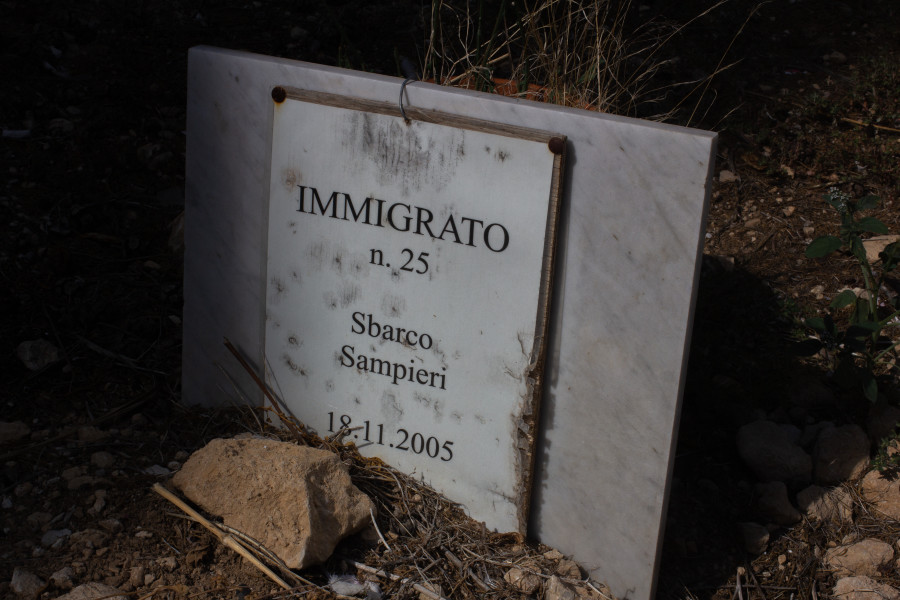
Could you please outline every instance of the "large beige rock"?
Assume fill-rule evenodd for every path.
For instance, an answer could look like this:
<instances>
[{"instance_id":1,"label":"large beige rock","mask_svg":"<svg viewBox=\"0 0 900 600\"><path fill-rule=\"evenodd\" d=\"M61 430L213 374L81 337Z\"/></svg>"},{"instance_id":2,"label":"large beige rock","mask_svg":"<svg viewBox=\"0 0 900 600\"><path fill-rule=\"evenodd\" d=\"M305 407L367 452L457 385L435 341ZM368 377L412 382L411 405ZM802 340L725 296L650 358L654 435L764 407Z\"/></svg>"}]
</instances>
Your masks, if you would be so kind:
<instances>
[{"instance_id":1,"label":"large beige rock","mask_svg":"<svg viewBox=\"0 0 900 600\"><path fill-rule=\"evenodd\" d=\"M884 584L879 583L867 576L858 576L854 577L846 577L837 581L833 589L832 596L840 600L900 600L900 593L894 588Z\"/></svg>"},{"instance_id":2,"label":"large beige rock","mask_svg":"<svg viewBox=\"0 0 900 600\"><path fill-rule=\"evenodd\" d=\"M300 569L326 560L342 538L363 528L370 521L370 512L374 507L372 501L351 483L347 468L334 453L270 439L252 438L248 439L216 439L192 455L173 479L174 484L189 498L209 512L222 517L225 524L251 536L277 555L291 568Z\"/></svg>"},{"instance_id":3,"label":"large beige rock","mask_svg":"<svg viewBox=\"0 0 900 600\"><path fill-rule=\"evenodd\" d=\"M852 520L852 498L849 492L840 486L829 490L816 485L812 485L797 493L797 504L808 516L822 522L833 522L839 524L849 524Z\"/></svg>"},{"instance_id":4,"label":"large beige rock","mask_svg":"<svg viewBox=\"0 0 900 600\"><path fill-rule=\"evenodd\" d=\"M839 427L827 429L820 433L814 451L814 474L816 482L822 484L838 484L847 480L856 478L864 472L869 462L869 451L870 443L868 437L862 428L856 425L846 425Z\"/></svg>"},{"instance_id":5,"label":"large beige rock","mask_svg":"<svg viewBox=\"0 0 900 600\"><path fill-rule=\"evenodd\" d=\"M860 492L865 500L872 503L877 511L890 518L900 521L900 479L883 477L876 469L866 475L860 484Z\"/></svg>"},{"instance_id":6,"label":"large beige rock","mask_svg":"<svg viewBox=\"0 0 900 600\"><path fill-rule=\"evenodd\" d=\"M890 545L879 540L869 538L847 546L842 546L829 549L825 555L825 563L834 570L834 574L838 577L859 575L868 576L878 575L880 568L893 559L893 550Z\"/></svg>"}]
</instances>

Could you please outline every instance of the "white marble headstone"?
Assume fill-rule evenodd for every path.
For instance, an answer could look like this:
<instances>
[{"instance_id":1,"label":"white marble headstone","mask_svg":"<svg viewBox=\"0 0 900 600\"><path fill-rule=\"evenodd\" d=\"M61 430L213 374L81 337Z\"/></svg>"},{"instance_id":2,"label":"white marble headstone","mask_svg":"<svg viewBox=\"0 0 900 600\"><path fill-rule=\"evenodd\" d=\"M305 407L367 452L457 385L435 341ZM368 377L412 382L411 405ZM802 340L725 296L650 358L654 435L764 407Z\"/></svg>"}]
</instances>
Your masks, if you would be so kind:
<instances>
[{"instance_id":1,"label":"white marble headstone","mask_svg":"<svg viewBox=\"0 0 900 600\"><path fill-rule=\"evenodd\" d=\"M558 203L558 184L564 139L547 132L520 131L521 136L474 121L433 122L404 118L397 105L362 105L351 98L274 89L266 287L266 356L269 374L291 414L324 438L344 430L363 455L378 457L406 473L415 473L492 529L526 532L536 431L534 427L545 342L551 263ZM404 115L419 115L412 107Z\"/></svg>"},{"instance_id":2,"label":"white marble headstone","mask_svg":"<svg viewBox=\"0 0 900 600\"><path fill-rule=\"evenodd\" d=\"M715 137L710 133L413 82L406 89L409 105L498 123L557 132L568 138L545 379L529 534L573 557L596 578L607 583L617 596L648 600L654 591L695 296ZM214 48L194 48L189 57L183 395L187 403L219 404L258 396L221 343L227 335L244 354L262 360L264 342L267 199L269 194L273 87L281 85L389 103L398 101L401 80Z\"/></svg>"}]
</instances>

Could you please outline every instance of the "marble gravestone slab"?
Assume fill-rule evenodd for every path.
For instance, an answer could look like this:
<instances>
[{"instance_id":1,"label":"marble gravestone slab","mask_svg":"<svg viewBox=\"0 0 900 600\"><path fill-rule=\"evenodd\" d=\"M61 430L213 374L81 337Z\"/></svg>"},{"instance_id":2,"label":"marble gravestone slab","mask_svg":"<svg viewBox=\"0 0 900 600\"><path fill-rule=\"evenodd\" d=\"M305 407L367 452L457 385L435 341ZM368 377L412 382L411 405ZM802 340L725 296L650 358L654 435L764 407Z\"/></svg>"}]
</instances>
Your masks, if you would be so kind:
<instances>
[{"instance_id":1,"label":"marble gravestone slab","mask_svg":"<svg viewBox=\"0 0 900 600\"><path fill-rule=\"evenodd\" d=\"M415 473L492 529L525 533L536 434L534 427L544 353L551 266L564 138L553 134L408 109L402 114L397 104L362 102L347 97L274 87L266 277L266 357L270 379L293 416L325 438L343 430L365 456L377 456L405 473Z\"/></svg>"},{"instance_id":2,"label":"marble gravestone slab","mask_svg":"<svg viewBox=\"0 0 900 600\"><path fill-rule=\"evenodd\" d=\"M654 593L697 283L715 139L711 133L413 82L406 87L408 105L497 123L556 132L567 137L545 375L528 534L574 557L592 576L607 583L617 596L648 600ZM225 335L247 356L262 358L264 342L266 242L262 233L266 224L273 111L271 89L280 85L388 103L398 100L401 80L202 46L190 51L187 118L186 240L183 366L183 399L188 403L217 404L258 398L221 342Z\"/></svg>"}]
</instances>

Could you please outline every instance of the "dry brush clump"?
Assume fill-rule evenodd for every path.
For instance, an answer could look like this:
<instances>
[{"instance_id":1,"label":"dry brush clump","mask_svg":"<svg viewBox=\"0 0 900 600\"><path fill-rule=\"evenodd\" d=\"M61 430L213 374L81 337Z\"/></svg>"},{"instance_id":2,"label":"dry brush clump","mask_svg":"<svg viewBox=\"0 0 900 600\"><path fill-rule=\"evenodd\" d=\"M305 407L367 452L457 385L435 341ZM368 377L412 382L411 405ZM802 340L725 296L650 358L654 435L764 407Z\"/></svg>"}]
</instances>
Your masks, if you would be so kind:
<instances>
[{"instance_id":1,"label":"dry brush clump","mask_svg":"<svg viewBox=\"0 0 900 600\"><path fill-rule=\"evenodd\" d=\"M702 95L712 75L693 81L673 82L661 76L678 58L666 55L670 42L692 22L714 11L729 0L720 0L682 25L657 18L642 17L629 0L533 0L505 1L489 10L481 2L474 10L470 3L458 4L448 0L434 0L431 5L430 30L424 57L424 78L442 83L610 113L633 116L639 115L660 120L671 118L679 108L688 105ZM720 60L713 75L725 68Z\"/></svg>"}]
</instances>

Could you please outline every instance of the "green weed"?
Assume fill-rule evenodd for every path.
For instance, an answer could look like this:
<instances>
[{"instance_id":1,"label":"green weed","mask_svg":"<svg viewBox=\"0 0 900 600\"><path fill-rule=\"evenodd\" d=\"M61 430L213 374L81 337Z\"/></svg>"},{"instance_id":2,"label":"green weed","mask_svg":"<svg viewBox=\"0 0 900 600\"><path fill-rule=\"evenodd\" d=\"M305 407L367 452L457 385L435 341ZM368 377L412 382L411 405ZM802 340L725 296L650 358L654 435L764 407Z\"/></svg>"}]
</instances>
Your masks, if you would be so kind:
<instances>
[{"instance_id":1,"label":"green weed","mask_svg":"<svg viewBox=\"0 0 900 600\"><path fill-rule=\"evenodd\" d=\"M886 368L896 369L895 350L899 344L882 335L885 329L892 326L900 314L900 295L890 299L883 291L885 276L900 265L900 242L891 243L879 254L880 272L868 260L862 237L864 233L887 234L889 229L879 220L870 216L859 217L859 213L873 209L878 205L878 198L870 194L856 201L836 188L831 188L823 199L836 210L841 220L839 235L819 236L807 246L806 257L821 258L843 249L849 252L859 264L862 273L865 289L859 296L853 290L845 290L835 296L829 306L832 312L850 308L849 326L844 329L838 328L831 314L806 319L805 322L817 335L803 344L810 355L825 349L832 358L836 380L846 383L854 381L861 385L864 396L873 403L878 399L877 372Z\"/></svg>"}]
</instances>

